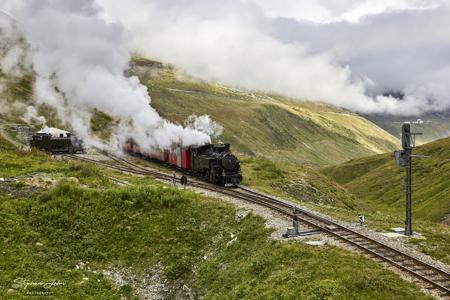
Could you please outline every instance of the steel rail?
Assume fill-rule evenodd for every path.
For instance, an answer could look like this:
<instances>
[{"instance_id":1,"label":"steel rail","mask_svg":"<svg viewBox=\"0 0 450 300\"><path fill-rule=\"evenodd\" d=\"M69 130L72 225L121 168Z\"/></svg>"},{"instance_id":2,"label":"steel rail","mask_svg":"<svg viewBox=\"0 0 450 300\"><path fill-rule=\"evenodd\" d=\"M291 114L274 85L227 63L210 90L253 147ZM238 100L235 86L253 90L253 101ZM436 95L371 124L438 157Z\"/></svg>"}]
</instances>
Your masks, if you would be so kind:
<instances>
[{"instance_id":1,"label":"steel rail","mask_svg":"<svg viewBox=\"0 0 450 300\"><path fill-rule=\"evenodd\" d=\"M400 250L393 248L392 247L374 239L360 233L352 229L346 227L342 225L320 216L305 210L297 207L298 211L312 218L337 227L338 229L346 231L358 236L358 237L377 244L384 247L397 254L408 258L408 259L416 261L416 262L432 269L436 272L442 275L446 276L450 278L450 273L440 269L421 261L414 257ZM258 193L249 189L245 187L239 187L247 192L253 193L263 198L274 200L282 202L282 201L274 198L270 196Z\"/></svg>"},{"instance_id":2,"label":"steel rail","mask_svg":"<svg viewBox=\"0 0 450 300\"><path fill-rule=\"evenodd\" d=\"M365 235L327 219L300 208L296 207L297 211L298 211L314 220L311 222L303 218L298 219L319 228L329 234L337 237L361 249L386 261L398 268L411 274L432 285L446 293L446 295L450 295L450 274L447 272L422 261L410 255ZM245 187L239 187L242 189L259 197L278 202L284 202L274 198L251 190ZM400 256L400 258L406 258L405 262L414 263L409 268L392 259L396 256ZM437 275L445 277L444 280L449 283L445 286L429 278ZM423 275L413 270L419 266L424 267L423 272L432 271L432 274ZM334 229L330 229L326 226L319 225L315 221L319 221L332 226L343 232L340 233ZM353 239L363 239L360 242L352 240L344 235L349 233L353 235ZM384 249L390 252L384 255L377 252L383 252ZM369 249L370 246L382 247L379 249ZM364 246L364 242L370 242Z\"/></svg>"},{"instance_id":3,"label":"steel rail","mask_svg":"<svg viewBox=\"0 0 450 300\"><path fill-rule=\"evenodd\" d=\"M148 175L144 172L137 172L136 170L129 168L120 167L116 166L100 161L84 157L74 154L64 154L65 157L71 158L73 159L91 163L108 168L124 172L135 173L133 174L144 175Z\"/></svg>"}]
</instances>

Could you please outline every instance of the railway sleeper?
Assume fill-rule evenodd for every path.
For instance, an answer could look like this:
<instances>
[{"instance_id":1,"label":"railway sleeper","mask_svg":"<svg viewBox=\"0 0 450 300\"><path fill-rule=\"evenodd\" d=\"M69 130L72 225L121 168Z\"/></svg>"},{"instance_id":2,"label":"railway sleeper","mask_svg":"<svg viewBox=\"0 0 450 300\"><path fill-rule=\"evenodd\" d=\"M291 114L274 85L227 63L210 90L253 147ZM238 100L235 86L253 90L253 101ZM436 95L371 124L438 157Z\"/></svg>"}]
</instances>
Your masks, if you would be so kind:
<instances>
[{"instance_id":1,"label":"railway sleeper","mask_svg":"<svg viewBox=\"0 0 450 300\"><path fill-rule=\"evenodd\" d=\"M360 237L356 237L352 239L352 241L360 243L367 241L366 239Z\"/></svg>"},{"instance_id":2,"label":"railway sleeper","mask_svg":"<svg viewBox=\"0 0 450 300\"><path fill-rule=\"evenodd\" d=\"M372 242L364 241L358 244L365 247L367 247L373 245L373 243Z\"/></svg>"},{"instance_id":3,"label":"railway sleeper","mask_svg":"<svg viewBox=\"0 0 450 300\"><path fill-rule=\"evenodd\" d=\"M431 275L426 275L422 272L426 270L422 268L412 268L411 270L417 273L418 272L422 273L421 275L425 277L431 277L436 275L437 274Z\"/></svg>"},{"instance_id":4,"label":"railway sleeper","mask_svg":"<svg viewBox=\"0 0 450 300\"><path fill-rule=\"evenodd\" d=\"M401 260L397 259L387 256L385 256L386 258L400 265L402 265L407 261L405 260Z\"/></svg>"},{"instance_id":5,"label":"railway sleeper","mask_svg":"<svg viewBox=\"0 0 450 300\"><path fill-rule=\"evenodd\" d=\"M428 272L423 273L423 276L431 277L434 276L442 276L441 274L437 274L436 272L428 270L424 270ZM447 279L449 278L445 279L447 281L450 279Z\"/></svg>"},{"instance_id":6,"label":"railway sleeper","mask_svg":"<svg viewBox=\"0 0 450 300\"><path fill-rule=\"evenodd\" d=\"M377 253L382 255L387 258L393 261L395 261L401 263L407 261L405 260L399 259L396 255L392 255L392 251L391 253L388 249L381 249L381 250L377 252Z\"/></svg>"},{"instance_id":7,"label":"railway sleeper","mask_svg":"<svg viewBox=\"0 0 450 300\"><path fill-rule=\"evenodd\" d=\"M351 240L354 242L358 243L358 245L365 247L375 246L374 245L374 244L370 242L363 240L364 241L356 240Z\"/></svg>"},{"instance_id":8,"label":"railway sleeper","mask_svg":"<svg viewBox=\"0 0 450 300\"><path fill-rule=\"evenodd\" d=\"M351 242L357 243L359 246L360 242L353 236L345 236L339 235L339 237L343 238Z\"/></svg>"},{"instance_id":9,"label":"railway sleeper","mask_svg":"<svg viewBox=\"0 0 450 300\"><path fill-rule=\"evenodd\" d=\"M439 288L433 285L429 284L428 285L423 287L428 290L434 290ZM444 291L442 294L445 293Z\"/></svg>"},{"instance_id":10,"label":"railway sleeper","mask_svg":"<svg viewBox=\"0 0 450 300\"><path fill-rule=\"evenodd\" d=\"M365 247L366 249L376 252L378 254L379 252L377 251L381 249L379 248L382 246L373 244L371 245L369 245Z\"/></svg>"},{"instance_id":11,"label":"railway sleeper","mask_svg":"<svg viewBox=\"0 0 450 300\"><path fill-rule=\"evenodd\" d=\"M439 278L437 279L433 279L433 281L440 282L447 282L449 283L445 286L450 287L450 283L448 278ZM433 276L433 275L428 275L428 277ZM433 274L435 275L437 274Z\"/></svg>"},{"instance_id":12,"label":"railway sleeper","mask_svg":"<svg viewBox=\"0 0 450 300\"><path fill-rule=\"evenodd\" d=\"M347 231L339 230L341 231L333 231L337 234L341 236L347 237L348 235L348 237L353 236L354 236L356 235L352 233Z\"/></svg>"},{"instance_id":13,"label":"railway sleeper","mask_svg":"<svg viewBox=\"0 0 450 300\"><path fill-rule=\"evenodd\" d=\"M417 273L418 272L423 271L425 270L421 268L421 267L416 264L409 264L405 265L401 265L402 267L407 268L412 271Z\"/></svg>"},{"instance_id":14,"label":"railway sleeper","mask_svg":"<svg viewBox=\"0 0 450 300\"><path fill-rule=\"evenodd\" d=\"M403 265L408 266L414 266L414 265L419 267L423 267L423 265L419 262L409 259L407 259L403 261Z\"/></svg>"}]
</instances>

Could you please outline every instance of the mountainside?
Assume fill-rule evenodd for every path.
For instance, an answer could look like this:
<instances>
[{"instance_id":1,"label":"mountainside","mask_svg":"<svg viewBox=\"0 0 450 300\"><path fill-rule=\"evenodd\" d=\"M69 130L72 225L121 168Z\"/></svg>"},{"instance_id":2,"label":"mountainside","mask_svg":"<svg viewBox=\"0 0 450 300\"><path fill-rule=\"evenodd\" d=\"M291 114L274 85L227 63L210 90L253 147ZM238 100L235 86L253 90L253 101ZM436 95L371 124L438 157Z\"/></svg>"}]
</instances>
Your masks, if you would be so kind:
<instances>
[{"instance_id":1,"label":"mountainside","mask_svg":"<svg viewBox=\"0 0 450 300\"><path fill-rule=\"evenodd\" d=\"M413 230L420 234L419 238L408 239L407 242L421 251L446 263L450 263L450 182L447 177L450 172L450 138L445 138L421 146L414 150L414 154L431 156L426 158L413 158L412 197L413 219ZM384 231L396 227L403 227L405 218L405 196L404 187L405 169L396 165L392 152L364 158L352 160L339 165L323 168L322 173L335 180L345 190L353 194L352 203L357 209L359 214L364 214L368 225ZM342 212L342 217L352 217L351 212ZM333 209L329 213L333 214Z\"/></svg>"},{"instance_id":2,"label":"mountainside","mask_svg":"<svg viewBox=\"0 0 450 300\"><path fill-rule=\"evenodd\" d=\"M405 122L413 122L412 127L413 131L423 133L423 135L417 136L417 143L421 144L449 136L450 136L450 111L443 112L428 113L417 116L411 116L407 117L387 115L365 115L363 116L396 137L400 137L402 124ZM419 123L421 124L414 124L414 122Z\"/></svg>"},{"instance_id":3,"label":"mountainside","mask_svg":"<svg viewBox=\"0 0 450 300\"><path fill-rule=\"evenodd\" d=\"M340 165L324 168L323 173L329 175L363 201L374 203L385 209L395 209L399 211L403 210L405 204L404 187L404 168L397 166L391 153L353 160ZM450 224L450 182L447 177L450 172L450 138L445 138L421 146L414 150L414 154L426 155L431 157L413 159L413 212L415 217L432 220L438 222L442 221Z\"/></svg>"},{"instance_id":4,"label":"mountainside","mask_svg":"<svg viewBox=\"0 0 450 300\"><path fill-rule=\"evenodd\" d=\"M144 59L134 59L130 72L139 76L143 84L147 85L152 99L152 106L156 108L160 114L172 121L182 123L190 114L208 114L225 128L220 140L231 143L234 150L243 154L264 156L271 159L323 165L339 163L350 159L393 150L398 142L394 137L364 118L348 111L325 104L296 101L279 96L248 92L230 88L217 84L206 83L180 74L170 67Z\"/></svg>"},{"instance_id":5,"label":"mountainside","mask_svg":"<svg viewBox=\"0 0 450 300\"><path fill-rule=\"evenodd\" d=\"M152 101L152 106L164 117L174 122L182 123L192 114L208 114L225 128L219 140L231 143L234 150L238 153L253 156L263 156L270 159L301 163L310 163L314 165L328 165L343 162L353 158L361 157L393 150L398 142L396 138L364 118L349 111L324 104L318 103L296 101L276 95L248 92L198 80L183 74L164 64L143 59L133 59L128 75L137 75L148 88ZM28 104L36 107L37 115L43 115L47 120L47 125L67 128L70 124L62 125L56 116L55 110L47 105L32 103L32 77L6 78L0 75L4 106L0 111L0 121L5 122L24 122L23 118ZM115 124L114 119L100 111L93 110L91 124L91 131L100 138L107 139Z\"/></svg>"}]
</instances>

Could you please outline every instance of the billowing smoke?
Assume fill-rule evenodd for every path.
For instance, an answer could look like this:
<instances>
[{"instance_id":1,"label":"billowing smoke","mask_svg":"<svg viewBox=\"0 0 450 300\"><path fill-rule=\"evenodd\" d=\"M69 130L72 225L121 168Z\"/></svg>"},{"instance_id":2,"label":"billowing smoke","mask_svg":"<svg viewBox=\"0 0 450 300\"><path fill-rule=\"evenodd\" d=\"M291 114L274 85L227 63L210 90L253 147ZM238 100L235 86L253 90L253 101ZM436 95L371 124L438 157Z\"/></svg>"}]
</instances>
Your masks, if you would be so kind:
<instances>
[{"instance_id":1,"label":"billowing smoke","mask_svg":"<svg viewBox=\"0 0 450 300\"><path fill-rule=\"evenodd\" d=\"M449 51L450 35L450 9L446 0L391 0L387 1L369 0L362 1L352 0L337 1L319 0L304 1L292 0L271 1L267 0L235 0L225 1L203 0L130 0L125 2L108 0L95 0L103 9L103 18L111 22L120 21L131 34L134 49L151 57L172 63L199 77L249 89L266 90L305 100L322 101L360 112L370 113L412 114L450 108L450 89L447 83L450 77ZM392 96L387 92L393 92L404 95L402 101Z\"/></svg>"},{"instance_id":2,"label":"billowing smoke","mask_svg":"<svg viewBox=\"0 0 450 300\"><path fill-rule=\"evenodd\" d=\"M223 127L219 124L211 120L210 116L206 115L198 116L194 114L190 116L189 116L187 120L185 122L185 126L188 128L195 129L200 131L206 134L211 137L217 138L221 135L223 131Z\"/></svg>"},{"instance_id":3,"label":"billowing smoke","mask_svg":"<svg viewBox=\"0 0 450 300\"><path fill-rule=\"evenodd\" d=\"M36 101L48 104L57 108L59 117L84 139L85 144L101 146L100 142L91 136L90 125L91 112L96 108L112 116L120 121L114 136L120 138L110 143L118 144L128 137L132 137L139 142L144 149L155 148L169 148L173 143L192 144L202 144L210 141L209 135L194 128L186 128L172 123L160 117L150 105L150 100L146 87L142 85L136 77L124 77L124 70L128 68L129 56L128 38L120 24L108 24L98 17L97 8L92 0L73 1L69 0L28 0L24 1L6 0L6 9L17 20L16 25L31 47L32 67L35 77L35 85ZM12 55L9 61L19 58L21 53Z\"/></svg>"},{"instance_id":4,"label":"billowing smoke","mask_svg":"<svg viewBox=\"0 0 450 300\"><path fill-rule=\"evenodd\" d=\"M26 44L18 33L18 29L15 20L10 16L0 10L0 70L5 76L12 77L19 77L24 75L24 72L30 72L31 60Z\"/></svg>"},{"instance_id":5,"label":"billowing smoke","mask_svg":"<svg viewBox=\"0 0 450 300\"><path fill-rule=\"evenodd\" d=\"M47 122L47 121L44 116L39 115L35 107L30 105L30 106L27 107L25 112L22 118L26 123L31 124L37 124L43 126L45 126Z\"/></svg>"}]
</instances>

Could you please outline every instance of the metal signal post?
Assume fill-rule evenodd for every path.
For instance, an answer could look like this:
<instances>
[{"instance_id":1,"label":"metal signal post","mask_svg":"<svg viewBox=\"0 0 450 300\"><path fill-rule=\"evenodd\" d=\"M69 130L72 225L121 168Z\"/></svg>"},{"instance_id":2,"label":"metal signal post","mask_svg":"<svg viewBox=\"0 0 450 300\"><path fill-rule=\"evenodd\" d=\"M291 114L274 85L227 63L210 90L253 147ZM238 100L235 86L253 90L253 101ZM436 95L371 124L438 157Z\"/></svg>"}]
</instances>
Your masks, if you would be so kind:
<instances>
[{"instance_id":1,"label":"metal signal post","mask_svg":"<svg viewBox=\"0 0 450 300\"><path fill-rule=\"evenodd\" d=\"M406 204L405 234L405 235L409 236L413 234L412 227L412 161L411 156L414 145L412 144L411 135L410 124L403 124L402 129L402 146L405 152L405 158L406 162L405 167L406 173L405 182Z\"/></svg>"},{"instance_id":2,"label":"metal signal post","mask_svg":"<svg viewBox=\"0 0 450 300\"><path fill-rule=\"evenodd\" d=\"M415 136L422 133L411 133L410 124L405 123L402 127L402 146L403 150L394 152L396 161L398 165L405 167L405 183L406 205L405 233L406 236L410 236L413 234L412 225L412 156L413 158L412 151L415 145Z\"/></svg>"},{"instance_id":3,"label":"metal signal post","mask_svg":"<svg viewBox=\"0 0 450 300\"><path fill-rule=\"evenodd\" d=\"M411 158L412 153L412 149L406 149L406 176L405 181L406 203L406 208L405 231L405 235L410 237L413 233L412 226L412 156Z\"/></svg>"}]
</instances>

